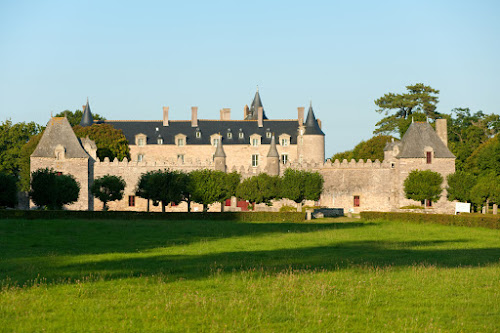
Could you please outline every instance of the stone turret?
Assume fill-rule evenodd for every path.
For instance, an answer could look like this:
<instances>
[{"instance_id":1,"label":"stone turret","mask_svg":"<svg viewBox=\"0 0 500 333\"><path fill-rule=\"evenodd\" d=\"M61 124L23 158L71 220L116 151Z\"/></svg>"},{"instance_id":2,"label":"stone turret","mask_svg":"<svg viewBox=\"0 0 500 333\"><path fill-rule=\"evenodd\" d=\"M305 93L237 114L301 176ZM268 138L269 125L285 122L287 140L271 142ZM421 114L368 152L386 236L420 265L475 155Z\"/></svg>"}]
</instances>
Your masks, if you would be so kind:
<instances>
[{"instance_id":1,"label":"stone turret","mask_svg":"<svg viewBox=\"0 0 500 333\"><path fill-rule=\"evenodd\" d=\"M257 86L257 90L249 110L245 113L245 119L243 120L258 120L259 108L262 108L262 119L267 120L268 118L266 117L262 102L260 96L259 91Z\"/></svg>"},{"instance_id":2,"label":"stone turret","mask_svg":"<svg viewBox=\"0 0 500 333\"><path fill-rule=\"evenodd\" d=\"M215 170L219 171L226 172L226 155L222 146L222 139L221 137L218 141L217 147L214 155L215 169Z\"/></svg>"},{"instance_id":3,"label":"stone turret","mask_svg":"<svg viewBox=\"0 0 500 333\"><path fill-rule=\"evenodd\" d=\"M87 102L85 107L84 108L82 117L81 121L79 125L83 127L89 126L93 125L94 120L90 109L88 98L87 97Z\"/></svg>"},{"instance_id":4,"label":"stone turret","mask_svg":"<svg viewBox=\"0 0 500 333\"><path fill-rule=\"evenodd\" d=\"M273 134L271 141L269 152L268 151L267 158L266 171L269 175L274 176L276 176L280 174L280 157L276 147L275 137Z\"/></svg>"},{"instance_id":5,"label":"stone turret","mask_svg":"<svg viewBox=\"0 0 500 333\"><path fill-rule=\"evenodd\" d=\"M316 118L311 103L308 112L307 118L304 124L303 146L308 148L302 151L304 161L310 161L314 163L324 163L325 157L325 135L322 131Z\"/></svg>"}]
</instances>

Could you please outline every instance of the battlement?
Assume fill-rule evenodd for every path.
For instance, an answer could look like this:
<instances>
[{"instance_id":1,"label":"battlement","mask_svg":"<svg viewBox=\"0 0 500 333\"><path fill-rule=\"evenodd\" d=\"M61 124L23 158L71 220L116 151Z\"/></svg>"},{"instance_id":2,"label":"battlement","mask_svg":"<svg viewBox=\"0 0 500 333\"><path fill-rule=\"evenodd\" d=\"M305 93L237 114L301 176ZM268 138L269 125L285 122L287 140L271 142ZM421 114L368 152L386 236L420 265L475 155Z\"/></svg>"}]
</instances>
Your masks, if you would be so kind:
<instances>
[{"instance_id":1,"label":"battlement","mask_svg":"<svg viewBox=\"0 0 500 333\"><path fill-rule=\"evenodd\" d=\"M365 161L363 160L358 160L352 159L349 161L345 159L341 162L337 159L332 163L331 159L327 159L327 160L324 164L324 168L331 169L374 169L387 168L391 168L390 162L384 161L381 162L377 159L373 161L369 159Z\"/></svg>"}]
</instances>

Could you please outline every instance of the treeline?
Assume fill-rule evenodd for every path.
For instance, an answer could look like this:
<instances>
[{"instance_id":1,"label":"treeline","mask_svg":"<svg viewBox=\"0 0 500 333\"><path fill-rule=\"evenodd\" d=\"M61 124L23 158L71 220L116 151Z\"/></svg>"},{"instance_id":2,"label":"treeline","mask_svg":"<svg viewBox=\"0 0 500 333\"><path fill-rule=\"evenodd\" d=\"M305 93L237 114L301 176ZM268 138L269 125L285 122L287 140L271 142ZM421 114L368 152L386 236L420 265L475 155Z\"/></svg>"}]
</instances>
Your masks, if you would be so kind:
<instances>
[{"instance_id":1,"label":"treeline","mask_svg":"<svg viewBox=\"0 0 500 333\"><path fill-rule=\"evenodd\" d=\"M161 205L163 213L166 206L172 203L177 204L183 201L187 202L189 212L192 201L203 205L203 211L208 211L208 205L219 202L223 211L225 200L229 199L234 196L250 202L252 210L258 203L265 203L272 206L272 201L287 198L297 203L299 212L304 200L319 200L323 187L324 179L319 173L300 170L287 169L282 177L276 176L270 176L264 173L247 178L241 181L241 176L237 172L229 173L206 169L187 172L172 170L159 170L142 173L135 187L135 195L148 200L147 211L150 207L150 202L154 205ZM29 193L31 200L41 209L57 210L78 200L80 189L80 185L72 175L64 175L47 168L37 170L31 174L31 187ZM109 202L123 199L126 184L122 177L111 175L105 175L95 180L90 189L92 195L103 203L103 210L107 210ZM17 203L17 189L15 177L0 173L0 182L7 185L0 188L0 207L14 207Z\"/></svg>"}]
</instances>

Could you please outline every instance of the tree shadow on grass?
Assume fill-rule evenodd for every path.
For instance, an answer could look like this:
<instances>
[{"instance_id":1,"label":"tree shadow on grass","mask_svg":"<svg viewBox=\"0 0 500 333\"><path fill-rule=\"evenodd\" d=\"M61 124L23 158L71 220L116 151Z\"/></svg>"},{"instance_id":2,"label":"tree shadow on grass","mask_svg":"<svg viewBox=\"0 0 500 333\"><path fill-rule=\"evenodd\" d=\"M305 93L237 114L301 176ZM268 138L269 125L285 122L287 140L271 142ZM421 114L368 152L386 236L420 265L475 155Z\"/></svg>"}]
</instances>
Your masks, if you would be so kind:
<instances>
[{"instance_id":1,"label":"tree shadow on grass","mask_svg":"<svg viewBox=\"0 0 500 333\"><path fill-rule=\"evenodd\" d=\"M66 282L70 279L82 279L92 275L108 280L130 277L161 275L168 277L169 281L181 279L196 280L206 278L216 273L221 274L257 270L271 275L287 270L328 271L334 271L357 267L405 267L417 265L430 265L449 268L468 266L474 267L500 264L500 248L436 249L416 249L411 247L420 246L428 247L445 243L447 241L437 240L434 241L397 242L385 241L360 241L335 243L329 246L283 249L267 251L252 251L230 252L195 256L173 255L161 255L113 260L107 260L57 266L47 270L49 275L45 276L49 282ZM449 240L449 244L467 242L467 240Z\"/></svg>"}]
</instances>

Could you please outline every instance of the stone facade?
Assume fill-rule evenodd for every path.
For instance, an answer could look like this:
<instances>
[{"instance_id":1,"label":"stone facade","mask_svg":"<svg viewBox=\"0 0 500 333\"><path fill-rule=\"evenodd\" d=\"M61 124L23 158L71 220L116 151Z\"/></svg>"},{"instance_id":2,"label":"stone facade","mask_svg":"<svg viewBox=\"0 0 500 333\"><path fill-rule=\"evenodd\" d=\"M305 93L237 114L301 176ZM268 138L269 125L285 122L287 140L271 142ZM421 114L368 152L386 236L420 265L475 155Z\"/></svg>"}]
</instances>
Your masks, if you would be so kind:
<instances>
[{"instance_id":1,"label":"stone facade","mask_svg":"<svg viewBox=\"0 0 500 333\"><path fill-rule=\"evenodd\" d=\"M331 208L342 208L347 212L357 213L364 210L383 211L399 210L403 206L421 204L404 198L403 182L412 170L432 170L440 173L444 178L455 171L455 158L447 148L446 120L438 120L436 133L428 123L413 123L400 142L394 142L386 145L384 161L324 161L324 136L311 108L304 123L304 108L298 108L298 120L267 120L257 92L252 108L245 107L246 120L235 121L230 119L230 109L221 109L221 120L197 120L198 108L192 108L192 119L187 121L168 121L168 107L163 108L164 119L156 122L134 121L109 121L114 127L121 128L129 141L131 160L98 161L94 142L87 139L77 139L66 119L52 117L41 141L31 158L31 170L48 167L63 173L72 174L81 185L80 199L66 208L81 210L101 209L103 204L89 194L89 187L96 178L109 174L121 176L127 183L123 200L109 203L110 210L145 211L147 206L147 200L135 196L136 185L140 176L145 172L163 169L179 170L187 172L198 169L209 169L240 173L245 178L264 172L282 175L287 168L315 171L319 172L325 179L324 189L319 202L307 202L308 205L318 205ZM431 209L436 212L452 213L455 205L447 200L445 191L441 198ZM276 210L283 205L295 205L290 200L280 200L270 208L263 205L257 207L263 210ZM187 211L187 203L182 203L177 206L168 206L168 211ZM225 210L240 210L234 197ZM210 206L209 211L220 211L220 203ZM201 211L201 205L192 203L192 211ZM162 207L150 205L150 211L160 211ZM84 112L90 112L88 102Z\"/></svg>"}]
</instances>

